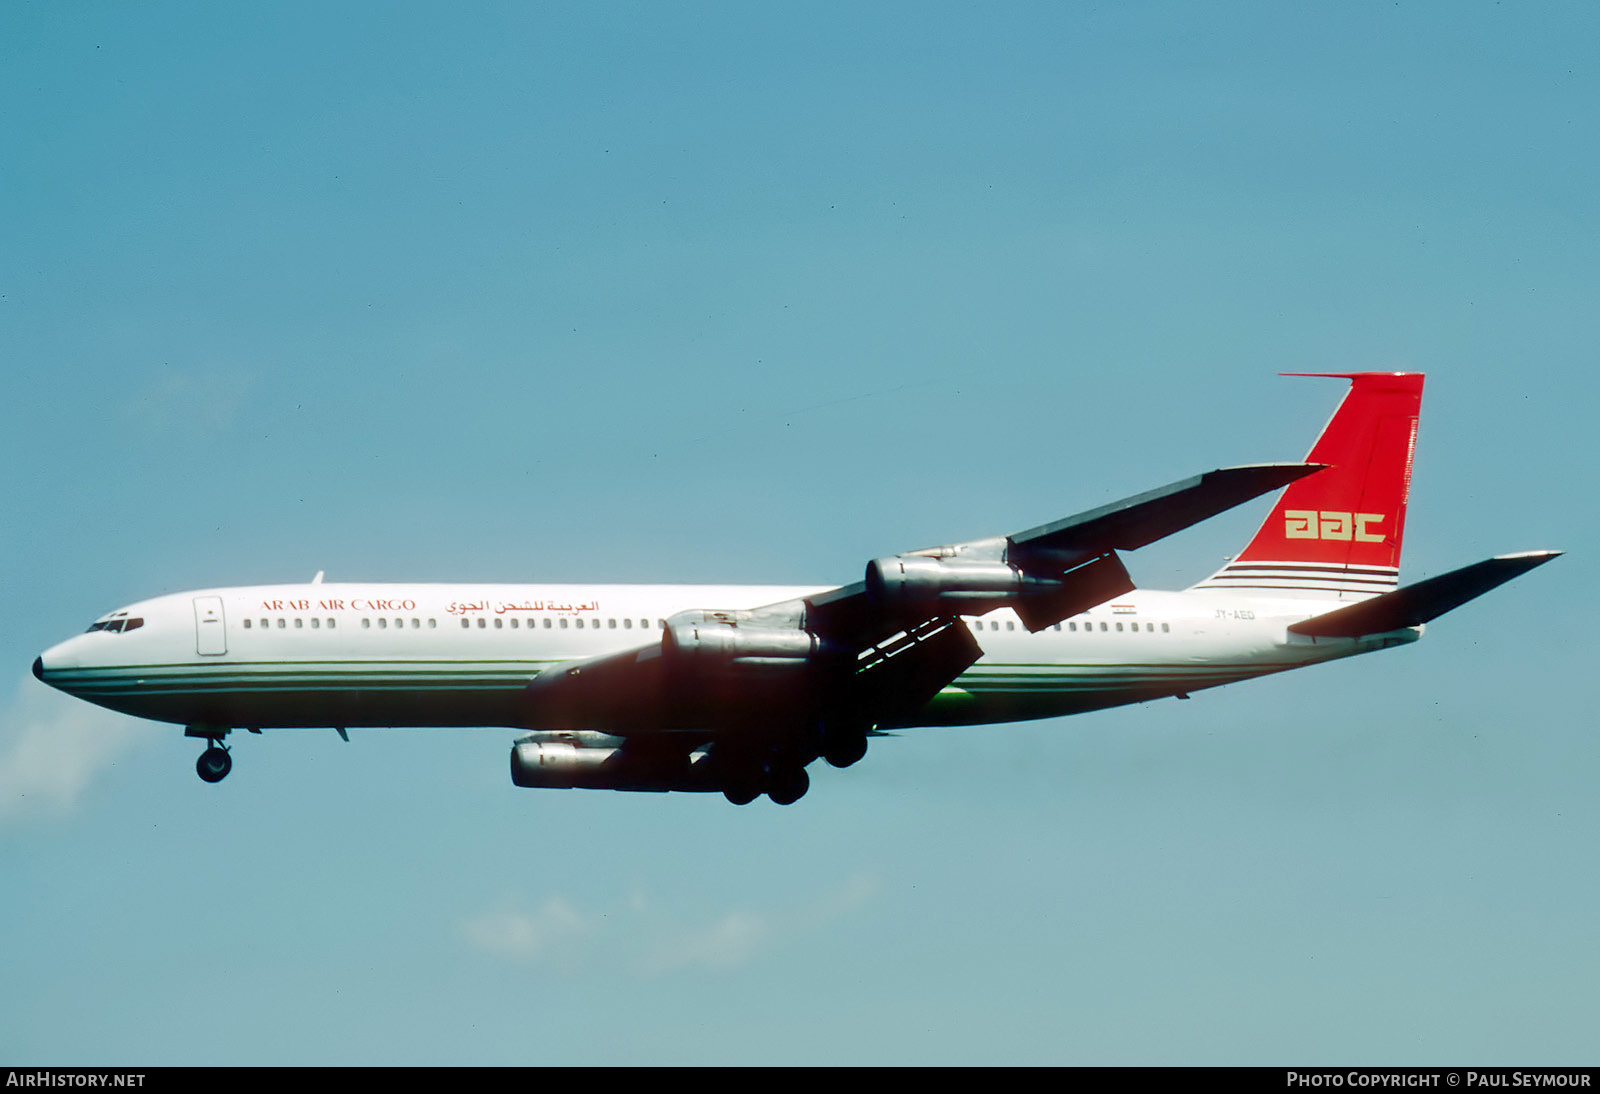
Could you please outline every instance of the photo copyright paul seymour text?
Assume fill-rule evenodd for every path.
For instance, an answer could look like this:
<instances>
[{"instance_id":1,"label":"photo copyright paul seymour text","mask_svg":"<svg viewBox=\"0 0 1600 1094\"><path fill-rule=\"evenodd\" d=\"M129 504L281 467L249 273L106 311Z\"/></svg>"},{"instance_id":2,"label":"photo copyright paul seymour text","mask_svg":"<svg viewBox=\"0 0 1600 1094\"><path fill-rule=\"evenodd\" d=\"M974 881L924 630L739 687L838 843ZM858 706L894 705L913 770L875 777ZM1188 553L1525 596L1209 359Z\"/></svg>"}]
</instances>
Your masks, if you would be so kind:
<instances>
[{"instance_id":1,"label":"photo copyright paul seymour text","mask_svg":"<svg viewBox=\"0 0 1600 1094\"><path fill-rule=\"evenodd\" d=\"M1469 1070L1425 1072L1379 1071L1314 1072L1287 1071L1285 1084L1290 1087L1419 1088L1463 1087L1471 1089L1500 1088L1590 1088L1592 1076L1588 1071L1530 1071L1509 1069L1502 1071L1479 1071Z\"/></svg>"}]
</instances>

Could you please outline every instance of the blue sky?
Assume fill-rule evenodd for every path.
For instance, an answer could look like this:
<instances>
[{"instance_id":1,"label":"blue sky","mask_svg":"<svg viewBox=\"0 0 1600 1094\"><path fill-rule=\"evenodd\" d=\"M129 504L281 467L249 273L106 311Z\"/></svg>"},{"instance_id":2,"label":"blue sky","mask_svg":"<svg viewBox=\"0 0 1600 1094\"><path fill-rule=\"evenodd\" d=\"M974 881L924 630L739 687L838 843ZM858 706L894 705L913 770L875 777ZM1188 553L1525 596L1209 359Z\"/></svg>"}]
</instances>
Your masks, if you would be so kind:
<instances>
[{"instance_id":1,"label":"blue sky","mask_svg":"<svg viewBox=\"0 0 1600 1094\"><path fill-rule=\"evenodd\" d=\"M683 5L13 5L0 12L0 332L8 685L0 741L0 1061L36 1063L1592 1063L1600 965L1593 925L1599 753L1583 688L1596 649L1580 613L1597 591L1591 482L1600 15L1584 4ZM1173 701L1017 727L904 733L846 772L819 770L802 804L734 809L716 796L519 791L508 783L505 731L287 732L239 741L227 783L201 785L181 731L111 715L51 693L27 675L32 656L120 603L185 588L301 580L850 582L872 556L1026 527L1221 464L1300 458L1339 397L1339 384L1274 374L1357 368L1428 372L1404 567L1410 580L1508 550L1565 547L1570 555L1436 624L1417 646ZM1262 514L1259 503L1129 557L1142 585L1182 588L1240 547Z\"/></svg>"}]
</instances>

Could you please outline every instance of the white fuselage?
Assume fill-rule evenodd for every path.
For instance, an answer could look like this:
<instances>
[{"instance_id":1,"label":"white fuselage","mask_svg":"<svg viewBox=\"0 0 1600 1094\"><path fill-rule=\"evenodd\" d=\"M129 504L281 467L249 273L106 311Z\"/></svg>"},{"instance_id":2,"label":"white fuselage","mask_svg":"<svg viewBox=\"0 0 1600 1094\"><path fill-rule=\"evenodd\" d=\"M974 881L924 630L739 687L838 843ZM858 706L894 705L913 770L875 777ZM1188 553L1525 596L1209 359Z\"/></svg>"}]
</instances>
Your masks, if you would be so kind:
<instances>
[{"instance_id":1,"label":"white fuselage","mask_svg":"<svg viewBox=\"0 0 1600 1094\"><path fill-rule=\"evenodd\" d=\"M34 669L46 683L91 702L132 715L193 726L244 728L386 726L561 728L547 724L523 690L535 676L554 665L659 643L664 620L683 610L753 608L818 593L822 587L322 583L213 589L170 595L132 604L43 654ZM1009 608L966 620L985 653L905 725L977 724L1054 716L1174 695L1415 640L1421 628L1353 639L1309 638L1287 632L1286 626L1340 605L1337 599L1245 597L1222 589L1192 589L1182 592L1137 590L1033 635Z\"/></svg>"}]
</instances>

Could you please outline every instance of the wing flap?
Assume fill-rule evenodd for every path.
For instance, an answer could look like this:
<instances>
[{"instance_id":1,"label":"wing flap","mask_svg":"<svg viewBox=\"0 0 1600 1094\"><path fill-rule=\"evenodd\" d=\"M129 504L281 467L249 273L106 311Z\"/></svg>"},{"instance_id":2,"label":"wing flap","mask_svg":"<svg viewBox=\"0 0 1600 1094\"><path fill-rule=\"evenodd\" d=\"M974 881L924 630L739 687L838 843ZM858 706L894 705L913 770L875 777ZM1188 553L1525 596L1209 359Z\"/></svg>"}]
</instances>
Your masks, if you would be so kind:
<instances>
[{"instance_id":1,"label":"wing flap","mask_svg":"<svg viewBox=\"0 0 1600 1094\"><path fill-rule=\"evenodd\" d=\"M1119 556L1114 552L1109 552L1063 574L1059 589L1037 596L1020 598L1013 605L1021 621L1030 632L1036 633L1063 620L1135 590L1136 586Z\"/></svg>"},{"instance_id":2,"label":"wing flap","mask_svg":"<svg viewBox=\"0 0 1600 1094\"><path fill-rule=\"evenodd\" d=\"M924 624L865 654L856 670L854 705L868 724L892 722L919 709L982 656L982 651L966 625L958 619L936 619Z\"/></svg>"}]
</instances>

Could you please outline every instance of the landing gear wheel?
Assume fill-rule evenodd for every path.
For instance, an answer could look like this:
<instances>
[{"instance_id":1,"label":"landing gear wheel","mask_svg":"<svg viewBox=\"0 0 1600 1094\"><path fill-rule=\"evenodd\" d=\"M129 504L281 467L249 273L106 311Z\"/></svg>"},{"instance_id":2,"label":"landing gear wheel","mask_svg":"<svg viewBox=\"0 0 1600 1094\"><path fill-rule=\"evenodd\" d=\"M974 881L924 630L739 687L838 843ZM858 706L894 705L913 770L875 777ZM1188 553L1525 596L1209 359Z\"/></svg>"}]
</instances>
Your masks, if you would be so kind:
<instances>
[{"instance_id":1,"label":"landing gear wheel","mask_svg":"<svg viewBox=\"0 0 1600 1094\"><path fill-rule=\"evenodd\" d=\"M830 735L825 739L822 754L828 763L837 768L847 768L864 757L868 748L867 736L863 733L840 732Z\"/></svg>"},{"instance_id":2,"label":"landing gear wheel","mask_svg":"<svg viewBox=\"0 0 1600 1094\"><path fill-rule=\"evenodd\" d=\"M748 804L758 796L760 792L756 787L743 783L734 783L724 787L723 792L726 799L732 804L742 806Z\"/></svg>"},{"instance_id":3,"label":"landing gear wheel","mask_svg":"<svg viewBox=\"0 0 1600 1094\"><path fill-rule=\"evenodd\" d=\"M207 783L217 783L228 775L231 770L232 763L230 753L224 748L213 744L202 753L197 762L196 769L200 778Z\"/></svg>"},{"instance_id":4,"label":"landing gear wheel","mask_svg":"<svg viewBox=\"0 0 1600 1094\"><path fill-rule=\"evenodd\" d=\"M809 788L809 777L803 766L774 769L769 776L768 797L775 803L781 805L789 805L799 800Z\"/></svg>"}]
</instances>

